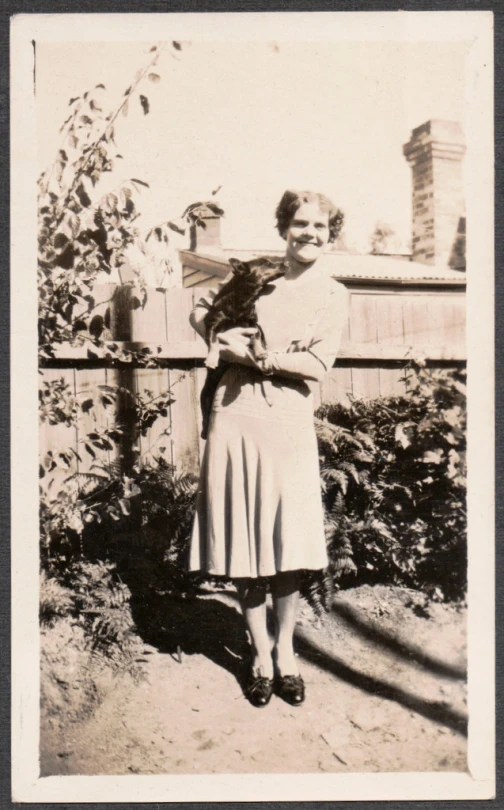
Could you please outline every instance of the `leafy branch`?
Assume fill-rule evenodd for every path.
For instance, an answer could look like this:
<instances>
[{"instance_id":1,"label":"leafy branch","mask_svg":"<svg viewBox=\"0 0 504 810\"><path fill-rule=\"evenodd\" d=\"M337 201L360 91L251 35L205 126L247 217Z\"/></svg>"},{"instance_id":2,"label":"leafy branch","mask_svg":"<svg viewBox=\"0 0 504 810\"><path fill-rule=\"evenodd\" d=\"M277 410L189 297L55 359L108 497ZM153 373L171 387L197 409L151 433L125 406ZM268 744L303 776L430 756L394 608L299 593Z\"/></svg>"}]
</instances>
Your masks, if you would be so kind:
<instances>
[{"instance_id":1,"label":"leafy branch","mask_svg":"<svg viewBox=\"0 0 504 810\"><path fill-rule=\"evenodd\" d=\"M441 594L441 598L463 598L466 584L466 511L465 376L462 371L433 371L412 360L404 370L407 395L371 400L352 400L348 406L330 402L319 409L316 425L331 577L335 584L357 570L359 581L390 582ZM325 578L312 579L305 591L314 604L322 604L327 583Z\"/></svg>"},{"instance_id":2,"label":"leafy branch","mask_svg":"<svg viewBox=\"0 0 504 810\"><path fill-rule=\"evenodd\" d=\"M161 46L154 46L150 50L155 52L153 56L145 67L138 71L132 84L125 90L123 99L115 111L107 116L107 123L102 133L91 145L87 154L82 161L80 166L75 175L66 197L63 203L63 208L69 202L72 193L80 179L85 172L86 168L93 157L101 142L106 142L111 133L113 138L113 125L119 115L127 113L129 99L135 92L139 85L148 74L155 77L155 81L159 80L159 75L149 73L158 61L159 55L167 44L162 42Z\"/></svg>"},{"instance_id":3,"label":"leafy branch","mask_svg":"<svg viewBox=\"0 0 504 810\"><path fill-rule=\"evenodd\" d=\"M83 181L89 181L94 188L103 175L113 169L114 124L120 114L126 115L129 101L144 80L158 83L162 78L153 70L166 43L152 46L148 63L136 73L134 80L126 89L120 103L106 116L94 93L86 92L83 96L70 99L72 111L62 127L69 147L78 153L72 162L68 149L61 148L50 172L42 174L39 180L38 280L39 294L39 351L41 362L53 358L58 344L82 345L88 340L99 353L104 349L98 324L99 317L93 314L93 286L99 273L110 274L113 268L119 269L125 262L128 249L133 244L144 245L134 222L138 217L134 197L148 183L137 177L128 178L117 188L104 194L93 204ZM110 343L106 351L124 363L135 357L135 352L126 352L120 347ZM136 280L141 292L140 305L145 305L146 295L145 286L140 278ZM149 100L143 95L140 101L145 114ZM140 363L147 361L145 351L138 358ZM95 89L105 90L105 85L100 83Z\"/></svg>"}]
</instances>

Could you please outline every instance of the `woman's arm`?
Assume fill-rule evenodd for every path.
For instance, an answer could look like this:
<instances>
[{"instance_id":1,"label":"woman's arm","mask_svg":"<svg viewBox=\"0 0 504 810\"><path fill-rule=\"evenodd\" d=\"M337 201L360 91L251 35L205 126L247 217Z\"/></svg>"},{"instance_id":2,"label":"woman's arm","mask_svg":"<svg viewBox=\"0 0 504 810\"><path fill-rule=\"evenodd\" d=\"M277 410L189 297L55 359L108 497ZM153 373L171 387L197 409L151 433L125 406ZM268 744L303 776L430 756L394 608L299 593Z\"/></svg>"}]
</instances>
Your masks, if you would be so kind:
<instances>
[{"instance_id":1,"label":"woman's arm","mask_svg":"<svg viewBox=\"0 0 504 810\"><path fill-rule=\"evenodd\" d=\"M198 334L204 339L206 338L205 318L208 313L208 307L198 304L191 312L189 317L189 321L191 325Z\"/></svg>"},{"instance_id":2,"label":"woman's arm","mask_svg":"<svg viewBox=\"0 0 504 810\"><path fill-rule=\"evenodd\" d=\"M256 361L250 350L250 338L256 333L255 329L242 329L236 328L217 335L221 345L219 355L224 362L237 363L258 369L265 375L270 376L274 375L289 378L321 381L326 371L325 367L321 361L309 351L291 352L267 352L264 360Z\"/></svg>"},{"instance_id":3,"label":"woman's arm","mask_svg":"<svg viewBox=\"0 0 504 810\"><path fill-rule=\"evenodd\" d=\"M326 372L325 366L317 357L309 351L305 351L284 353L278 352L268 352L265 359L257 364L260 370L267 375L274 375L289 378L300 379L321 382Z\"/></svg>"}]
</instances>

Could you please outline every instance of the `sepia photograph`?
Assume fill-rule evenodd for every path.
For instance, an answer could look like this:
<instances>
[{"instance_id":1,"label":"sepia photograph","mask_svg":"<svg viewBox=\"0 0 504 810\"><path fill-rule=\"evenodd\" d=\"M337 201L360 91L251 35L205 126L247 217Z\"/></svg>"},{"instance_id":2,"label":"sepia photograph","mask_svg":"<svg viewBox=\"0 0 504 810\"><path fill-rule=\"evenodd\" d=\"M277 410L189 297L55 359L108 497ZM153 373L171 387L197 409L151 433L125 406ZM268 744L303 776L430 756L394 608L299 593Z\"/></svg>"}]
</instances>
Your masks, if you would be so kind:
<instances>
[{"instance_id":1,"label":"sepia photograph","mask_svg":"<svg viewBox=\"0 0 504 810\"><path fill-rule=\"evenodd\" d=\"M493 794L493 356L492 15L488 12L307 13L299 14L25 15L12 22L13 343L13 608L14 612L13 775L19 801L135 801L283 799L490 798Z\"/></svg>"}]
</instances>

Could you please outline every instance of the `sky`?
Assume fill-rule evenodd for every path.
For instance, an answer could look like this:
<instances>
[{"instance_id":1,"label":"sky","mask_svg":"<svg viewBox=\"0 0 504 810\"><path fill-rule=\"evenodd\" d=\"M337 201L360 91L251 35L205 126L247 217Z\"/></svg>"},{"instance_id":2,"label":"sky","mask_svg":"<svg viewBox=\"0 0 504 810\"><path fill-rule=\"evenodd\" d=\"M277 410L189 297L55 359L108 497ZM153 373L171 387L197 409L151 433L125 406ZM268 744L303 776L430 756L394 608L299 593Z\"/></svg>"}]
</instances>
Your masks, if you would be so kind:
<instances>
[{"instance_id":1,"label":"sky","mask_svg":"<svg viewBox=\"0 0 504 810\"><path fill-rule=\"evenodd\" d=\"M239 249L278 249L284 244L274 228L274 210L286 187L324 192L345 212L345 239L350 246L367 253L372 232L378 220L388 222L396 232L396 249L406 251L411 234L411 171L401 151L413 128L432 118L459 121L464 127L466 42L457 42L209 42L183 43L182 51L165 48L155 69L162 79L156 83L146 82L141 91L150 99L150 113L144 116L137 98L131 101L127 117L119 116L116 128L117 149L124 157L100 185L100 191L109 191L127 177L138 177L150 184L138 201L141 230L181 214L188 203L211 198L212 189L222 186L216 197L226 213L222 225L223 247ZM138 69L148 63L150 42L36 43L36 90L39 169L49 167L61 143L60 126L68 114L68 100L103 82L107 89L100 98L106 108L115 110Z\"/></svg>"}]
</instances>

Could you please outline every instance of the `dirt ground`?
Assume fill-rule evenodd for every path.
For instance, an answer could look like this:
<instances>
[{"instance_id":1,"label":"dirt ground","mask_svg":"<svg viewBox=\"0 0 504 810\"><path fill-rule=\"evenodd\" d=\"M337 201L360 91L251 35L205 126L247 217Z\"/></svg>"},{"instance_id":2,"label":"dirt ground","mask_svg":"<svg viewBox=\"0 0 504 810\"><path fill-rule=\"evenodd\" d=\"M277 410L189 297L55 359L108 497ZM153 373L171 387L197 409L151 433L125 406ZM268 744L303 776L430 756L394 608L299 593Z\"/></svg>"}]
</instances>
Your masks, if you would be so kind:
<instances>
[{"instance_id":1,"label":"dirt ground","mask_svg":"<svg viewBox=\"0 0 504 810\"><path fill-rule=\"evenodd\" d=\"M73 630L63 621L42 633L41 775L68 774L135 774L285 773L425 771L462 771L466 770L465 611L449 605L430 604L425 612L422 597L406 589L363 586L337 594L331 614L319 620L304 603L296 630L296 648L307 689L306 703L295 709L275 696L267 707L257 710L243 696L241 686L247 658L247 643L244 625L233 592L212 592L185 603L161 598L153 616L140 665L145 676L137 683L127 675L112 678L108 672L87 671L69 642Z\"/></svg>"}]
</instances>

